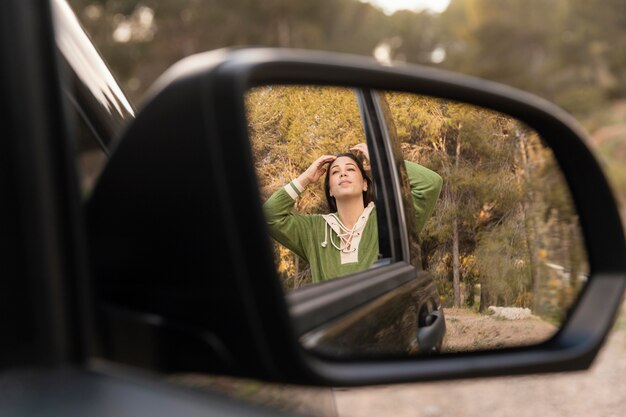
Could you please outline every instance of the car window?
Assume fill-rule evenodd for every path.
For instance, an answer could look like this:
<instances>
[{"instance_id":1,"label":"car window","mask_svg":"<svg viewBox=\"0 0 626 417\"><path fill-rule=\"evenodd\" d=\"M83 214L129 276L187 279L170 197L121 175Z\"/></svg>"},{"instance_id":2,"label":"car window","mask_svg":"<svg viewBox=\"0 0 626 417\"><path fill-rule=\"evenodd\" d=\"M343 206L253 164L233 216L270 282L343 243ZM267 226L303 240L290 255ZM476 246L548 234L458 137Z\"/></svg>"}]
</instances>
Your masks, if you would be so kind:
<instances>
[{"instance_id":1,"label":"car window","mask_svg":"<svg viewBox=\"0 0 626 417\"><path fill-rule=\"evenodd\" d=\"M444 181L441 170L427 158L420 158L413 154L405 152L406 147L401 147L406 141L406 136L399 136L395 122L402 123L397 117L397 113L411 111L405 103L394 103L393 114L386 94L375 94L376 100L380 113L380 117L384 124L384 130L387 137L387 143L392 149L391 153L395 158L395 167L398 174L402 207L404 215L402 220L405 225L408 257L411 264L419 270L427 269L427 265L423 264L421 250L421 238L422 232L428 223L436 208ZM412 115L409 115L409 120L412 120Z\"/></svg>"},{"instance_id":2,"label":"car window","mask_svg":"<svg viewBox=\"0 0 626 417\"><path fill-rule=\"evenodd\" d=\"M61 0L53 0L51 4L55 28L55 39L58 61L62 68L62 89L69 115L73 119L71 125L74 129L72 133L77 142L77 168L80 176L81 190L84 197L89 193L96 179L106 162L108 150L112 147L114 139L134 116L134 109L114 76L67 3Z\"/></svg>"},{"instance_id":3,"label":"car window","mask_svg":"<svg viewBox=\"0 0 626 417\"><path fill-rule=\"evenodd\" d=\"M247 96L248 119L251 142L264 210L274 247L275 264L284 288L293 289L357 272L379 264L390 257L379 244L377 225L379 217L383 215L375 204L376 192L365 132L355 91L351 89L313 86L267 86L254 89ZM345 203L348 199L351 192L362 206L353 218L343 218ZM317 174L312 167L319 162ZM305 174L314 173L310 180ZM335 185L337 195L332 195Z\"/></svg>"}]
</instances>

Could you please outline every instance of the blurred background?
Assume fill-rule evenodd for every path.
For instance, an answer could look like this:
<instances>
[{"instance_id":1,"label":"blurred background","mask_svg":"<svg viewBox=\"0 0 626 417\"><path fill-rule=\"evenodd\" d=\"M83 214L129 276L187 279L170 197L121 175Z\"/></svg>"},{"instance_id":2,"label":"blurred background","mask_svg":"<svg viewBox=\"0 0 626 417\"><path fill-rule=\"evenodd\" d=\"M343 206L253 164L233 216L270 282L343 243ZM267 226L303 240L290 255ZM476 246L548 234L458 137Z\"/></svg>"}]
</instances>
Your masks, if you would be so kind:
<instances>
[{"instance_id":1,"label":"blurred background","mask_svg":"<svg viewBox=\"0 0 626 417\"><path fill-rule=\"evenodd\" d=\"M414 63L456 71L496 81L529 91L559 105L575 116L589 134L589 142L607 173L624 213L626 190L626 3L619 0L315 0L69 0L77 15L135 105L140 108L142 95L155 79L176 61L190 54L224 47L273 46L337 51L372 56L384 64ZM339 415L379 415L393 412L397 415L428 416L450 415L463 416L491 414L505 415L619 415L626 406L626 385L620 380L626 369L625 321L622 316L606 348L591 372L562 376L512 378L344 391L336 391Z\"/></svg>"},{"instance_id":2,"label":"blurred background","mask_svg":"<svg viewBox=\"0 0 626 417\"><path fill-rule=\"evenodd\" d=\"M626 5L622 0L412 0L328 0L306 1L278 0L69 0L78 16L134 103L139 104L142 94L161 73L176 61L190 54L225 47L256 46L273 46L337 51L373 56L383 63L414 63L452 70L500 82L535 93L559 105L574 115L590 133L590 143L602 161L620 198L626 193L626 142L621 140L626 132Z\"/></svg>"}]
</instances>

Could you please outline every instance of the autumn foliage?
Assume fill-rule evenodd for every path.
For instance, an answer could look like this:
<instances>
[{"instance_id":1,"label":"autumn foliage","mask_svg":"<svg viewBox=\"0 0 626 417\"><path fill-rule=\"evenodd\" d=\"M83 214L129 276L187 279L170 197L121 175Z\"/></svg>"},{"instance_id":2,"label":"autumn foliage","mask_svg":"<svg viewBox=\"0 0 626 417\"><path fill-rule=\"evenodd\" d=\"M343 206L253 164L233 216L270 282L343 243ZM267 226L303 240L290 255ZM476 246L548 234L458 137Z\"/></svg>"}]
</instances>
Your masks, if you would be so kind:
<instances>
[{"instance_id":1,"label":"autumn foliage","mask_svg":"<svg viewBox=\"0 0 626 417\"><path fill-rule=\"evenodd\" d=\"M586 257L574 207L554 157L535 132L516 120L498 113L465 104L405 93L385 93L382 103L388 106L393 120L388 122L399 140L404 158L421 164L439 173L444 179L444 186L435 210L420 236L422 266L435 276L444 305L473 307L482 310L491 305L530 307L543 316L559 320L586 278ZM355 93L352 89L309 86L269 86L256 89L247 96L250 135L261 192L263 199L300 174L320 155L341 153L366 139ZM310 282L309 270L303 261L276 243L274 251L278 270L286 288L295 288ZM295 208L302 213L327 213L320 184L305 192Z\"/></svg>"}]
</instances>

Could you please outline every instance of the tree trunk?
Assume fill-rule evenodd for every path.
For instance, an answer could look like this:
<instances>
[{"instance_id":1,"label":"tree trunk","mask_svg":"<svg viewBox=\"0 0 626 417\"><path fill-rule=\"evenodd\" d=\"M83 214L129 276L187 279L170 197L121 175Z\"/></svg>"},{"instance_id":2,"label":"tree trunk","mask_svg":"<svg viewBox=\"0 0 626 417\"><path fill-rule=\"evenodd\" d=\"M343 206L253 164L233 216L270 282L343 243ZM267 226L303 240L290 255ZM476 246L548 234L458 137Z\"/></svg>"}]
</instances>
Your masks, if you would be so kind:
<instances>
[{"instance_id":1,"label":"tree trunk","mask_svg":"<svg viewBox=\"0 0 626 417\"><path fill-rule=\"evenodd\" d=\"M537 240L537 228L534 216L527 201L522 203L523 215L525 230L527 248L529 255L532 298L532 309L536 310L540 303L541 288L540 283L540 262L538 258L538 254L539 250Z\"/></svg>"},{"instance_id":2,"label":"tree trunk","mask_svg":"<svg viewBox=\"0 0 626 417\"><path fill-rule=\"evenodd\" d=\"M458 218L455 213L453 224L453 246L452 250L453 264L453 279L454 301L454 307L461 307L460 274L459 234L458 225ZM461 143L460 138L457 134L455 165L456 172L458 172L460 155ZM455 191L455 199L458 204L459 202L458 191Z\"/></svg>"},{"instance_id":3,"label":"tree trunk","mask_svg":"<svg viewBox=\"0 0 626 417\"><path fill-rule=\"evenodd\" d=\"M482 313L481 314L485 312L489 306L490 302L489 298L489 294L487 285L483 283L481 283L480 288L480 298L479 313Z\"/></svg>"},{"instance_id":4,"label":"tree trunk","mask_svg":"<svg viewBox=\"0 0 626 417\"><path fill-rule=\"evenodd\" d=\"M533 208L534 194L532 187L531 169L528 161L526 136L523 132L519 137L520 151L523 169L521 182L525 195L522 201L521 206L524 222L527 249L529 254L531 286L532 296L532 308L534 312L540 306L540 295L541 291L540 280L540 262L538 258L539 248L537 234L537 226Z\"/></svg>"},{"instance_id":5,"label":"tree trunk","mask_svg":"<svg viewBox=\"0 0 626 417\"><path fill-rule=\"evenodd\" d=\"M570 287L576 292L579 290L580 284L578 279L580 274L586 271L585 265L586 254L583 248L582 237L578 225L578 221L575 216L569 226L570 258Z\"/></svg>"},{"instance_id":6,"label":"tree trunk","mask_svg":"<svg viewBox=\"0 0 626 417\"><path fill-rule=\"evenodd\" d=\"M453 222L453 246L452 250L453 262L453 279L454 301L454 307L460 307L461 303L460 294L460 273L459 250L458 218L455 218Z\"/></svg>"}]
</instances>

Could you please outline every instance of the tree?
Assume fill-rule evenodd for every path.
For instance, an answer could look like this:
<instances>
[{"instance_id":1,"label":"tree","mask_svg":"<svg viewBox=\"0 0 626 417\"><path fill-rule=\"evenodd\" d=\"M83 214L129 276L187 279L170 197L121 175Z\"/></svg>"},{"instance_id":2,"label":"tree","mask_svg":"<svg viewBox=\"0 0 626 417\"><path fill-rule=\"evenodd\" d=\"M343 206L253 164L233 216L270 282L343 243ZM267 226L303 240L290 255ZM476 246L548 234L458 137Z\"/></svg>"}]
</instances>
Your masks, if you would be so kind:
<instances>
[{"instance_id":1,"label":"tree","mask_svg":"<svg viewBox=\"0 0 626 417\"><path fill-rule=\"evenodd\" d=\"M422 247L426 269L434 273L438 279L440 291L452 306L472 305L474 301L474 285L480 285L480 311L493 304L527 306L533 305L539 311L563 312L568 305L566 301L543 310L539 308L548 300L566 299L548 292L546 285L550 275L548 265L564 265L567 270L585 270L579 238L571 238L578 232L575 214L566 184L551 153L532 130L510 117L473 106L410 94L388 93L387 97L406 158L423 164L441 174L444 179L444 187L432 219L424 229Z\"/></svg>"}]
</instances>

